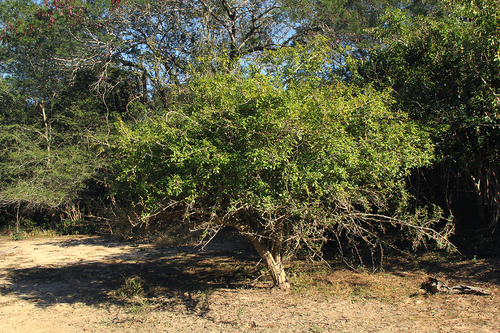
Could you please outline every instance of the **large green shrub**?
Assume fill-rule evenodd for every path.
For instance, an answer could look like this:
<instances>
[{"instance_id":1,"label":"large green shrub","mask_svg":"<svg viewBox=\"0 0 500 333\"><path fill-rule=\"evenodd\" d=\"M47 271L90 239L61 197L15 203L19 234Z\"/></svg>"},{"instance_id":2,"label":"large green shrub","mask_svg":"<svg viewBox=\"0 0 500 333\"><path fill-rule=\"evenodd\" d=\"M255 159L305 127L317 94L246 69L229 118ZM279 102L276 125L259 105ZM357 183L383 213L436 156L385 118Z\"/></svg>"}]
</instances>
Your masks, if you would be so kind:
<instances>
[{"instance_id":1,"label":"large green shrub","mask_svg":"<svg viewBox=\"0 0 500 333\"><path fill-rule=\"evenodd\" d=\"M378 92L370 87L358 88L329 75L333 50L317 45L292 48L273 53L261 59L223 66L225 60L217 60L224 71L196 76L190 84L176 93L170 109L153 113L131 126L120 123L121 133L117 150L117 190L128 195L139 210L143 222L160 210L177 208L184 219L233 226L245 234L254 245L269 269L276 285L286 281L282 265L282 255L285 249L296 249L304 246L314 253L320 250L315 244L323 242L328 231L343 230L353 236L359 236L374 245L378 242L379 222L397 223L418 232L418 240L423 234L442 240L441 235L433 232L421 219L405 219L407 199L403 180L412 168L430 164L433 154L428 135L409 121L406 114L391 112L391 91Z\"/></svg>"}]
</instances>

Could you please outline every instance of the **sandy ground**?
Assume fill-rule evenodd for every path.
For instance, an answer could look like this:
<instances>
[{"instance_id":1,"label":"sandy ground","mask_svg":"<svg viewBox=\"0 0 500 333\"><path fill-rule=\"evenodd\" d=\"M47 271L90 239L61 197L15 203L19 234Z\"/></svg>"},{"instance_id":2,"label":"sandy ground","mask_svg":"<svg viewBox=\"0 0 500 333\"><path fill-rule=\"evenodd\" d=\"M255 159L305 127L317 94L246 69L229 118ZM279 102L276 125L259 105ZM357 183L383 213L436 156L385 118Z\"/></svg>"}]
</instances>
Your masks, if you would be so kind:
<instances>
[{"instance_id":1,"label":"sandy ground","mask_svg":"<svg viewBox=\"0 0 500 333\"><path fill-rule=\"evenodd\" d=\"M465 282L494 291L492 296L438 294L429 296L418 291L418 284L428 272L418 271L407 274L401 271L385 274L380 279L377 274L331 273L339 283L322 284L319 291L284 292L271 290L267 282L256 282L252 279L257 259L246 245L215 243L201 251L186 247L161 249L147 244L121 243L98 237L72 237L42 238L18 241L0 238L0 332L203 332L500 332L500 306L498 297L500 274L499 265L488 262L458 264L434 269L433 273L451 278L465 278ZM363 293L352 294L339 292L343 287L342 281L349 281L351 289L354 281L364 281ZM378 290L385 281L392 283L384 297L370 296L370 288Z\"/></svg>"}]
</instances>

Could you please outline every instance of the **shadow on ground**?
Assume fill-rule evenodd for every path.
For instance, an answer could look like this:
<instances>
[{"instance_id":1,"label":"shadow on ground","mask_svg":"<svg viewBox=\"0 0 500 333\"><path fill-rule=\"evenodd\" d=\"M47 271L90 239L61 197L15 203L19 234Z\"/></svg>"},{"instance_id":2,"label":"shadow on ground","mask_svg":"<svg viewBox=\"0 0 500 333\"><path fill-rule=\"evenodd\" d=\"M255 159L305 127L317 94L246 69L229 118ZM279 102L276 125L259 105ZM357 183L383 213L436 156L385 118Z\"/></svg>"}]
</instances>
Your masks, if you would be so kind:
<instances>
[{"instance_id":1,"label":"shadow on ground","mask_svg":"<svg viewBox=\"0 0 500 333\"><path fill-rule=\"evenodd\" d=\"M384 270L391 273L399 275L401 273L414 271L425 272L427 275L440 278L444 278L452 282L474 285L479 284L486 284L500 286L500 258L487 258L475 260L467 260L459 256L449 256L433 253L428 253L417 257L405 258L394 258L385 264Z\"/></svg>"},{"instance_id":2,"label":"shadow on ground","mask_svg":"<svg viewBox=\"0 0 500 333\"><path fill-rule=\"evenodd\" d=\"M164 249L134 247L133 242L129 252L105 257L101 260L86 260L74 263L70 262L64 265L58 265L20 269L16 268L6 269L7 287L0 288L0 294L31 301L41 308L63 303L84 303L90 305L110 303L124 305L136 302L153 302L161 307L170 308L181 307L184 311L201 313L208 308L208 298L213 290L220 288L236 289L250 286L255 272L255 266L258 259L250 244L238 238L235 242L228 243L226 239L214 241L202 251L193 247L180 247ZM122 242L114 242L101 238L84 238L51 243L51 245L62 247L104 245L108 247L123 247L127 245ZM226 233L220 238L229 237Z\"/></svg>"}]
</instances>

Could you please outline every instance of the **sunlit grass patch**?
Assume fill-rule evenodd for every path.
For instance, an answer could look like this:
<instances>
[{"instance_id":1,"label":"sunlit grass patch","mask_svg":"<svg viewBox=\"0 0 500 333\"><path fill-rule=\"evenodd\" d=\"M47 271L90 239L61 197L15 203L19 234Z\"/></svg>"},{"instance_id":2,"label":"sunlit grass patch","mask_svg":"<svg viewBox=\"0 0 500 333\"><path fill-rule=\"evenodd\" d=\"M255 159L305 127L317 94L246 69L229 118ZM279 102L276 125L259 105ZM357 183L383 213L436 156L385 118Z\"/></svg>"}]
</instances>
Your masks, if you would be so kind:
<instances>
[{"instance_id":1,"label":"sunlit grass patch","mask_svg":"<svg viewBox=\"0 0 500 333\"><path fill-rule=\"evenodd\" d=\"M296 263L290 269L290 279L292 283L294 292L300 295L311 295L327 297L344 298L373 298L388 302L393 302L398 300L418 293L423 275L410 273L406 274L395 274L383 271L375 272L367 270L362 270L357 272L341 267L331 269L321 265L314 265L303 263Z\"/></svg>"}]
</instances>

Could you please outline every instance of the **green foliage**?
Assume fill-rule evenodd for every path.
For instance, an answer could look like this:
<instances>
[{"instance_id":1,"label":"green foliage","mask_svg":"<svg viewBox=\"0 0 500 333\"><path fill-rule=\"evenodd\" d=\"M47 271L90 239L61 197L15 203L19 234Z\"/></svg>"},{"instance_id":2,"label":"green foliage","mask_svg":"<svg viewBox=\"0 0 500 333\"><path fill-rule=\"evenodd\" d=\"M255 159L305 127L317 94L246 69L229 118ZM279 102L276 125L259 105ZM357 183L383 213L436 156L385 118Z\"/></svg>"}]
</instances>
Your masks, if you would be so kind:
<instances>
[{"instance_id":1,"label":"green foliage","mask_svg":"<svg viewBox=\"0 0 500 333\"><path fill-rule=\"evenodd\" d=\"M127 299L131 299L135 297L140 297L144 296L145 292L145 286L144 288L145 283L144 279L136 275L125 278L123 283L121 287L119 288L118 293Z\"/></svg>"},{"instance_id":2,"label":"green foliage","mask_svg":"<svg viewBox=\"0 0 500 333\"><path fill-rule=\"evenodd\" d=\"M126 122L133 116L135 96L137 92L136 82L131 72L114 66L106 66L104 78L97 75L99 65L86 63L83 69L75 70L63 59L80 54L87 47L78 41L83 32L94 32L98 28L91 24L101 2L93 2L96 6L92 8L80 1L48 1L41 3L37 1L10 0L0 4L0 70L2 77L0 84L0 98L2 105L0 112L0 211L7 210L14 205L20 206L23 213L28 215L39 209L60 216L62 233L70 230L65 221L76 222L82 218L80 209L91 209L94 213L106 198L105 184L106 148L95 143L108 141L113 133L112 122L118 113ZM95 85L96 81L102 81L97 92Z\"/></svg>"},{"instance_id":3,"label":"green foliage","mask_svg":"<svg viewBox=\"0 0 500 333\"><path fill-rule=\"evenodd\" d=\"M378 32L384 43L384 47L373 53L371 61L367 62L361 74L371 82L376 81L395 90L397 98L397 107L408 111L410 117L432 131L438 159L454 177L455 181L443 179L443 183L451 184L444 191L449 196L455 191L476 193L479 214L491 228L497 225L500 217L498 172L500 144L500 91L500 33L498 26L500 11L497 1L483 0L479 1L445 1L441 11L429 16L413 16L407 11L396 9L388 12ZM451 202L451 198L447 196L446 201ZM443 178L450 177L443 174Z\"/></svg>"},{"instance_id":4,"label":"green foliage","mask_svg":"<svg viewBox=\"0 0 500 333\"><path fill-rule=\"evenodd\" d=\"M0 100L2 104L0 115L0 214L8 214L12 207L18 207L23 216L36 218L39 225L43 224L39 210L53 217L60 225L51 224L50 228L62 233L70 233L93 230L82 222L82 211L96 213L105 198L105 182L106 150L96 142L105 142L112 133L111 124L114 114L120 113L123 119L128 120L127 106L135 93L135 82L124 82L116 77L131 78L126 71L108 65L106 73L106 84L115 88L99 97L92 89L95 82L99 80L94 71L84 70L69 72L61 60L80 51L81 43L74 37L83 31L82 13L91 13L86 9L79 9L76 1L62 3L57 1L43 4L38 2L15 0L0 3L0 70L2 77L0 84ZM88 26L87 32L93 30Z\"/></svg>"},{"instance_id":5,"label":"green foliage","mask_svg":"<svg viewBox=\"0 0 500 333\"><path fill-rule=\"evenodd\" d=\"M453 150L453 136L462 130L474 127L479 131L479 137L488 137L487 133L494 128L499 116L500 101L496 92L500 78L500 63L499 59L500 37L496 24L500 13L494 1L482 1L469 4L452 1L453 6L449 15L434 17L419 17L412 19L404 11L394 10L387 15L387 28L382 28L381 32L387 47L374 56L373 64L380 63L386 71L384 78L401 96L398 100L412 116L442 133L444 149ZM466 149L472 151L480 147L481 142L476 142L477 146Z\"/></svg>"},{"instance_id":6,"label":"green foliage","mask_svg":"<svg viewBox=\"0 0 500 333\"><path fill-rule=\"evenodd\" d=\"M399 216L406 214L407 197L404 190L404 177L414 168L430 164L433 154L428 135L408 120L406 113L391 111L392 98L390 90L379 92L369 86L361 88L346 84L334 78L322 79L317 74L334 66L324 60L332 59L331 48L315 46L298 47L268 54L261 60L222 72L199 75L185 88L179 91L171 109L148 117L133 125L120 122L120 136L116 148L117 190L143 207L142 218L167 206L182 206L184 218L232 225L251 233L296 246L305 242L313 251L312 242L324 240L326 230L336 228L339 223L347 228L353 227L368 214Z\"/></svg>"},{"instance_id":7,"label":"green foliage","mask_svg":"<svg viewBox=\"0 0 500 333\"><path fill-rule=\"evenodd\" d=\"M43 203L53 207L74 199L76 194L84 185L85 180L89 178L101 162L96 159L95 146L91 139L101 131L105 119L103 115L96 112L98 100L92 98L87 92L86 96L78 100L78 94L72 94L73 98L77 99L65 105L59 104L63 98L54 99L51 108L44 108L46 116L45 122L39 113L41 109L31 105L21 105L4 110L4 117L0 134L0 144L1 148L0 159L2 184L0 185L1 199L5 201L19 200L30 202L35 205ZM15 115L21 111L30 116L25 122ZM68 93L73 93L73 89L69 89Z\"/></svg>"},{"instance_id":8,"label":"green foliage","mask_svg":"<svg viewBox=\"0 0 500 333\"><path fill-rule=\"evenodd\" d=\"M497 68L487 60L499 39L463 40L469 32L496 31L494 20L470 11L473 20L442 17L442 22L419 18L418 13L442 15L435 1L299 1L127 1L58 1L10 0L0 3L0 99L4 107L0 112L0 208L26 212L35 205L60 216L60 229L71 231L82 221L81 207L93 207L95 202L109 202L114 217L139 226L162 216L193 223L203 222L232 225L249 235L261 255L271 252L276 265L267 265L277 284L284 282L278 268L283 243L293 250L303 246L314 255L321 251L321 243L333 233L360 238L374 247L380 244L384 233L393 225L411 230L417 245L424 235L441 241L446 234L430 229L439 219L439 210L414 209L410 215L404 180L413 169L431 165L434 151L427 132L430 127L449 146L439 145L439 153L452 148L455 141L446 138L454 124L476 123L483 118L469 117L468 104L462 104L444 117L405 106L426 104L439 111L456 97L448 98L450 84L475 75L473 70L461 65L478 58L483 69L476 83L488 82L488 89L477 89L472 107L489 118L498 78L486 74ZM399 94L395 101L392 89L379 82L358 85L347 82L364 73L345 66L369 54L365 51L379 42L367 29L375 25L384 9L390 5L410 11L392 11L378 37L386 43L382 52L373 55L374 63L383 62L392 72L384 77ZM414 89L424 85L424 94L436 94L429 102L425 97L413 102L400 88ZM404 62L432 64L432 71L422 65L409 80L402 75L410 68ZM438 90L433 74L446 77L442 82L447 89ZM480 146L487 140L482 127L477 127ZM400 43L415 46L400 57ZM459 99L475 89L465 86L459 89ZM311 39L317 32L326 33L333 39ZM432 57L408 61L429 50ZM463 51L460 56L447 51L452 45ZM454 73L455 62L467 70ZM425 119L424 130L413 121ZM420 50L420 34L428 37ZM263 249L261 239L268 240L268 249Z\"/></svg>"},{"instance_id":9,"label":"green foliage","mask_svg":"<svg viewBox=\"0 0 500 333\"><path fill-rule=\"evenodd\" d=\"M408 12L416 15L431 13L437 9L439 1L433 0L422 1L418 0L411 1L391 0L317 0L313 1L307 0L284 0L286 11L289 15L298 25L298 34L303 38L313 35L322 34L340 43L356 46L360 56L367 56L367 51L379 42L371 32L371 29L379 25L381 19L388 8L405 8Z\"/></svg>"}]
</instances>

